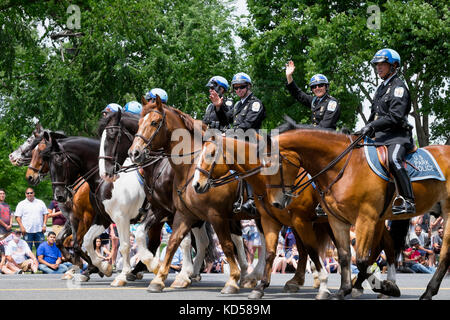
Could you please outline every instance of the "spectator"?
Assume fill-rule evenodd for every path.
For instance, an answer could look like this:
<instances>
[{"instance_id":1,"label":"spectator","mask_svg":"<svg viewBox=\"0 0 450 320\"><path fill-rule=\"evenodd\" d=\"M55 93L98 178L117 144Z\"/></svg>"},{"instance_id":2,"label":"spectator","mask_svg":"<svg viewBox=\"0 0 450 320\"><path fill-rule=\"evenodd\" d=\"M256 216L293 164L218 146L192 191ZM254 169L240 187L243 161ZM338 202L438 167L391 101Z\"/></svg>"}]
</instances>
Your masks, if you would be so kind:
<instances>
[{"instance_id":1,"label":"spectator","mask_svg":"<svg viewBox=\"0 0 450 320\"><path fill-rule=\"evenodd\" d=\"M1 273L6 274L19 274L23 272L22 269L21 269L17 267L13 264L8 261L7 261L6 257L5 250L4 246L0 244L0 267Z\"/></svg>"},{"instance_id":2,"label":"spectator","mask_svg":"<svg viewBox=\"0 0 450 320\"><path fill-rule=\"evenodd\" d=\"M248 272L251 272L253 268L252 266L257 249L260 256L261 240L260 235L255 222L252 218L252 220L241 220L242 231L242 235L246 251L248 264L249 266Z\"/></svg>"},{"instance_id":3,"label":"spectator","mask_svg":"<svg viewBox=\"0 0 450 320\"><path fill-rule=\"evenodd\" d=\"M58 201L52 200L48 208L48 218L52 218L52 230L57 236L62 229L63 229L67 219L66 218L60 210L58 205Z\"/></svg>"},{"instance_id":4,"label":"spectator","mask_svg":"<svg viewBox=\"0 0 450 320\"><path fill-rule=\"evenodd\" d=\"M433 236L431 241L432 249L435 255L435 264L439 261L440 253L442 245L444 229L441 226L438 230L438 234Z\"/></svg>"},{"instance_id":5,"label":"spectator","mask_svg":"<svg viewBox=\"0 0 450 320\"><path fill-rule=\"evenodd\" d=\"M113 269L115 272L116 268L116 264L118 252L119 242L118 232L117 228L115 224L111 224L109 227L108 232L110 237L111 245L111 255L110 253L111 258L111 262L113 266Z\"/></svg>"},{"instance_id":6,"label":"spectator","mask_svg":"<svg viewBox=\"0 0 450 320\"><path fill-rule=\"evenodd\" d=\"M137 250L137 243L136 243L134 234L130 234L130 243L129 241L130 249L129 255L130 259L130 264L131 268L134 268L139 260L138 261ZM122 270L123 264L123 258L120 252L119 252L117 261L116 265L118 270Z\"/></svg>"},{"instance_id":7,"label":"spectator","mask_svg":"<svg viewBox=\"0 0 450 320\"><path fill-rule=\"evenodd\" d=\"M279 242L277 248L276 256L275 256L272 267L272 273L281 272L281 273L285 273L286 267L287 266L286 261L287 260L285 256L284 244L281 242Z\"/></svg>"},{"instance_id":8,"label":"spectator","mask_svg":"<svg viewBox=\"0 0 450 320\"><path fill-rule=\"evenodd\" d=\"M351 273L354 274L358 274L359 272L359 270L356 264L356 237L355 237L351 239L351 244L350 248L351 252Z\"/></svg>"},{"instance_id":9,"label":"spectator","mask_svg":"<svg viewBox=\"0 0 450 320\"><path fill-rule=\"evenodd\" d=\"M66 272L72 265L68 262L62 262L62 256L60 251L55 244L56 236L55 232L51 231L48 234L46 242L41 243L37 250L37 254L39 263L39 270L46 274L61 274Z\"/></svg>"},{"instance_id":10,"label":"spectator","mask_svg":"<svg viewBox=\"0 0 450 320\"><path fill-rule=\"evenodd\" d=\"M182 266L183 258L183 254L180 247L178 247L174 255L170 264L170 268L169 272L172 273L177 273L181 270ZM167 246L166 245L161 253L160 260L161 261L163 261L166 253Z\"/></svg>"},{"instance_id":11,"label":"spectator","mask_svg":"<svg viewBox=\"0 0 450 320\"><path fill-rule=\"evenodd\" d=\"M434 264L435 259L433 250L431 250L430 245L430 236L431 232L425 233L422 229L422 228L418 223L415 227L415 234L411 236L411 241L414 237L418 239L419 243L419 250L421 254L422 255L426 255L431 266L435 265Z\"/></svg>"},{"instance_id":12,"label":"spectator","mask_svg":"<svg viewBox=\"0 0 450 320\"><path fill-rule=\"evenodd\" d=\"M24 236L24 239L28 244L31 251L34 244L37 249L41 243L45 240L44 234L46 230L47 216L48 213L47 208L43 201L36 198L33 188L26 188L26 199L19 202L16 208L15 216L20 228L20 230Z\"/></svg>"},{"instance_id":13,"label":"spectator","mask_svg":"<svg viewBox=\"0 0 450 320\"><path fill-rule=\"evenodd\" d=\"M440 216L437 218L436 219L433 215L431 218L430 229L431 227L431 236L437 235L438 234L438 230L444 226L444 221L442 216Z\"/></svg>"},{"instance_id":14,"label":"spectator","mask_svg":"<svg viewBox=\"0 0 450 320\"><path fill-rule=\"evenodd\" d=\"M432 266L428 266L428 263L423 255L422 256L419 249L420 245L418 238L413 238L410 242L410 247L404 251L404 259L407 266L412 270L417 273L426 273L430 274L435 272L436 268Z\"/></svg>"},{"instance_id":15,"label":"spectator","mask_svg":"<svg viewBox=\"0 0 450 320\"><path fill-rule=\"evenodd\" d=\"M208 273L223 273L224 271L224 265L226 262L226 258L216 235L215 233L214 236L213 240L219 257L217 259L210 263L208 263L206 269L205 267L205 272Z\"/></svg>"},{"instance_id":16,"label":"spectator","mask_svg":"<svg viewBox=\"0 0 450 320\"><path fill-rule=\"evenodd\" d=\"M95 238L94 243L95 251L98 257L105 261L108 261L110 264L111 262L111 253L103 243L101 238L100 237L96 237L98 238Z\"/></svg>"},{"instance_id":17,"label":"spectator","mask_svg":"<svg viewBox=\"0 0 450 320\"><path fill-rule=\"evenodd\" d=\"M324 260L324 265L328 273L337 273L339 268L339 264L335 258L333 252L333 251L331 248L326 250L326 256Z\"/></svg>"},{"instance_id":18,"label":"spectator","mask_svg":"<svg viewBox=\"0 0 450 320\"><path fill-rule=\"evenodd\" d=\"M382 250L379 255L376 261L377 266L378 266L381 271L381 273L386 273L387 271L387 258L385 253L384 250Z\"/></svg>"},{"instance_id":19,"label":"spectator","mask_svg":"<svg viewBox=\"0 0 450 320\"><path fill-rule=\"evenodd\" d=\"M2 238L4 237L11 232L12 228L12 216L11 214L9 205L5 202L6 193L4 189L0 188L0 235Z\"/></svg>"},{"instance_id":20,"label":"spectator","mask_svg":"<svg viewBox=\"0 0 450 320\"><path fill-rule=\"evenodd\" d=\"M27 242L21 239L22 232L19 230L15 230L13 236L13 240L9 241L5 249L6 259L13 265L23 271L27 271L31 270L34 274L38 269L38 262L35 256L28 246Z\"/></svg>"},{"instance_id":21,"label":"spectator","mask_svg":"<svg viewBox=\"0 0 450 320\"><path fill-rule=\"evenodd\" d=\"M292 247L292 253L290 257L286 259L286 266L287 270L288 268L296 270L298 265L299 255L298 251L297 246L295 243Z\"/></svg>"},{"instance_id":22,"label":"spectator","mask_svg":"<svg viewBox=\"0 0 450 320\"><path fill-rule=\"evenodd\" d=\"M286 232L284 237L285 241L284 243L285 257L288 258L292 255L292 249L293 247L296 243L295 236L293 232L291 227L287 227Z\"/></svg>"}]
</instances>

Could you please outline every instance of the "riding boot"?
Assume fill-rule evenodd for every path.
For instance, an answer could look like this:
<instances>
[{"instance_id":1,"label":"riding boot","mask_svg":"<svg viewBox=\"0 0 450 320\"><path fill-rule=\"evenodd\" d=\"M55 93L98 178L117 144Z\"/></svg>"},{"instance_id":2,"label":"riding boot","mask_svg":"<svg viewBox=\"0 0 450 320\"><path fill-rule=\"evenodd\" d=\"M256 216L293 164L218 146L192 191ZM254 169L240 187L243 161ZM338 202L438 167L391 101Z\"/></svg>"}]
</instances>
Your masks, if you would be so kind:
<instances>
[{"instance_id":1,"label":"riding boot","mask_svg":"<svg viewBox=\"0 0 450 320\"><path fill-rule=\"evenodd\" d=\"M241 210L246 213L250 216L254 218L258 218L258 214L254 200L252 187L248 183L244 181L246 190L247 190L247 196L248 198L246 202L241 206Z\"/></svg>"},{"instance_id":2,"label":"riding boot","mask_svg":"<svg viewBox=\"0 0 450 320\"><path fill-rule=\"evenodd\" d=\"M403 168L399 170L395 170L394 175L396 182L398 192L398 196L395 199L393 203L392 210L393 215L407 214L416 212L415 207L414 195L413 194L412 185L408 175L406 169Z\"/></svg>"},{"instance_id":3,"label":"riding boot","mask_svg":"<svg viewBox=\"0 0 450 320\"><path fill-rule=\"evenodd\" d=\"M319 203L315 209L315 210L317 217L326 217L327 215L326 213L321 206L320 203Z\"/></svg>"}]
</instances>

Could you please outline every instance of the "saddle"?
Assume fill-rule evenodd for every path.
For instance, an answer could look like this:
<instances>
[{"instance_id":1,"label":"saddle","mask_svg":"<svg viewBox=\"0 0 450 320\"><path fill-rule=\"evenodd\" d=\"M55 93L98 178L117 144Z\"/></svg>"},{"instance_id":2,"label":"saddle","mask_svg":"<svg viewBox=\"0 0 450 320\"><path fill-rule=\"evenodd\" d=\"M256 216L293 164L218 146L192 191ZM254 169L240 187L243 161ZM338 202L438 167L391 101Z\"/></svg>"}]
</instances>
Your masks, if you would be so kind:
<instances>
[{"instance_id":1,"label":"saddle","mask_svg":"<svg viewBox=\"0 0 450 320\"><path fill-rule=\"evenodd\" d=\"M412 181L431 179L435 179L441 181L446 181L441 169L431 153L427 150L423 148L417 148L415 145L415 148L406 154L406 160L403 164L406 169L411 180ZM381 178L387 181L391 181L393 179L389 169L387 146L376 146L374 141L366 137L364 141L364 150L367 162L374 173L375 173Z\"/></svg>"}]
</instances>

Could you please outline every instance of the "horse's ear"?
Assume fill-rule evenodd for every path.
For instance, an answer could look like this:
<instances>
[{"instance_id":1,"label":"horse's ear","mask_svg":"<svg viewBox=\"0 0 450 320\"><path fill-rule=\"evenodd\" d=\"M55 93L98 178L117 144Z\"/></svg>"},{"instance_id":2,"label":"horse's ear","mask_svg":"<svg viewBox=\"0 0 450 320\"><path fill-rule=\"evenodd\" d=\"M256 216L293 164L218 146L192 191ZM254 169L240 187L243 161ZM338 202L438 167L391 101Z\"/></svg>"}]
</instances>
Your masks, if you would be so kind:
<instances>
[{"instance_id":1,"label":"horse's ear","mask_svg":"<svg viewBox=\"0 0 450 320\"><path fill-rule=\"evenodd\" d=\"M37 122L35 126L34 134L36 137L40 135L44 130L42 124L41 126L40 122Z\"/></svg>"},{"instance_id":2,"label":"horse's ear","mask_svg":"<svg viewBox=\"0 0 450 320\"><path fill-rule=\"evenodd\" d=\"M52 146L52 150L56 151L60 151L60 146L57 140L59 134L58 134L54 132L50 132L50 141Z\"/></svg>"},{"instance_id":3,"label":"horse's ear","mask_svg":"<svg viewBox=\"0 0 450 320\"><path fill-rule=\"evenodd\" d=\"M156 95L156 104L158 108L162 108L162 103L161 99L159 95Z\"/></svg>"},{"instance_id":4,"label":"horse's ear","mask_svg":"<svg viewBox=\"0 0 450 320\"><path fill-rule=\"evenodd\" d=\"M144 106L148 104L148 102L143 95L141 98L142 105Z\"/></svg>"},{"instance_id":5,"label":"horse's ear","mask_svg":"<svg viewBox=\"0 0 450 320\"><path fill-rule=\"evenodd\" d=\"M115 118L116 119L115 123L116 125L120 123L122 114L122 110L120 109L118 109L117 113L116 111L117 114Z\"/></svg>"},{"instance_id":6,"label":"horse's ear","mask_svg":"<svg viewBox=\"0 0 450 320\"><path fill-rule=\"evenodd\" d=\"M49 133L46 129L46 131L44 131L43 138L45 141L50 142L51 140L51 138Z\"/></svg>"}]
</instances>

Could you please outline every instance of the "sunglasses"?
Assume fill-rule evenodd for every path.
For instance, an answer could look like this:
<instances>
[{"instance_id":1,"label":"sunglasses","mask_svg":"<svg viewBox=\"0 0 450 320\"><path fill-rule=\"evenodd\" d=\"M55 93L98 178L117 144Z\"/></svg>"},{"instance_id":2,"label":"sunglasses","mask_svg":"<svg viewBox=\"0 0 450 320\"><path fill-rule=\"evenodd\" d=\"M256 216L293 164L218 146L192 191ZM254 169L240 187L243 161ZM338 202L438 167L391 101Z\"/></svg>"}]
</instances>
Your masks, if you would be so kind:
<instances>
[{"instance_id":1,"label":"sunglasses","mask_svg":"<svg viewBox=\"0 0 450 320\"><path fill-rule=\"evenodd\" d=\"M324 84L316 84L318 85L313 85L312 84L311 89L320 88L324 87L326 85Z\"/></svg>"},{"instance_id":2,"label":"sunglasses","mask_svg":"<svg viewBox=\"0 0 450 320\"><path fill-rule=\"evenodd\" d=\"M27 195L31 195L35 193L33 192L26 192Z\"/></svg>"},{"instance_id":3,"label":"sunglasses","mask_svg":"<svg viewBox=\"0 0 450 320\"><path fill-rule=\"evenodd\" d=\"M247 88L247 86L236 86L235 85L234 90L243 89Z\"/></svg>"}]
</instances>

